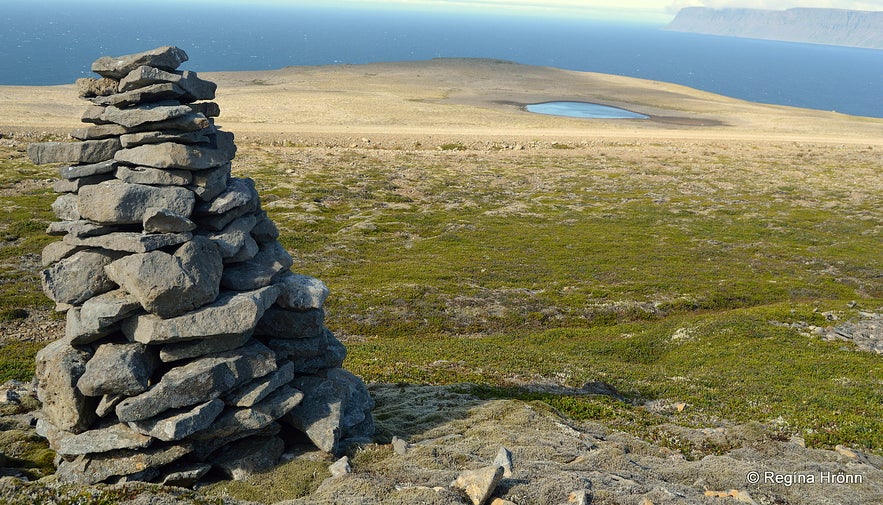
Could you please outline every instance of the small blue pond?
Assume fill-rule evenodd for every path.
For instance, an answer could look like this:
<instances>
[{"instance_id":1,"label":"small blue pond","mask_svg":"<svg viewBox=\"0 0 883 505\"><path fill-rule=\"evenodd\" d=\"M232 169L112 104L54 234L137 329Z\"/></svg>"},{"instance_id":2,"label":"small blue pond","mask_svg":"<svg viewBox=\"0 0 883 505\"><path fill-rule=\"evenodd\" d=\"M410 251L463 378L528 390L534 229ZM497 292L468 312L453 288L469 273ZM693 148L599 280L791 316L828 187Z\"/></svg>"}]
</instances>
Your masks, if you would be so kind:
<instances>
[{"instance_id":1,"label":"small blue pond","mask_svg":"<svg viewBox=\"0 0 883 505\"><path fill-rule=\"evenodd\" d=\"M527 111L535 113L560 116L581 118L616 119L648 119L649 116L614 107L591 103L583 102L561 101L530 104L525 107Z\"/></svg>"}]
</instances>

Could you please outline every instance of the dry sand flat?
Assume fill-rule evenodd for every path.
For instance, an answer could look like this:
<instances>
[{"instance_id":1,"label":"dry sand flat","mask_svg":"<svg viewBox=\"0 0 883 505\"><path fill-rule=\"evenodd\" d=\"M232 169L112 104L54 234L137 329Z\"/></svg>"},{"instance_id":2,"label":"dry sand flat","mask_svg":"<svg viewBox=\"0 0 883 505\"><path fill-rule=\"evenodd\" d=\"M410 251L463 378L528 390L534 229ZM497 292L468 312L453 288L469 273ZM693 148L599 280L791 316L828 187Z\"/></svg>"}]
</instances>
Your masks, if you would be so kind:
<instances>
[{"instance_id":1,"label":"dry sand flat","mask_svg":"<svg viewBox=\"0 0 883 505\"><path fill-rule=\"evenodd\" d=\"M286 68L272 71L204 73L204 77L219 83L217 100L223 112L217 123L241 137L251 136L280 141L332 144L366 136L395 144L437 145L448 142L468 142L478 140L524 142L535 140L580 142L589 139L683 139L788 141L883 144L883 119L862 118L835 113L752 103L672 84L625 77L522 65L498 60L474 59L438 59L429 61ZM79 125L77 120L83 108L73 85L37 87L0 87L0 131L23 130L63 133ZM652 116L651 120L603 120L573 119L527 113L521 105L554 100L585 101L620 107Z\"/></svg>"}]
</instances>

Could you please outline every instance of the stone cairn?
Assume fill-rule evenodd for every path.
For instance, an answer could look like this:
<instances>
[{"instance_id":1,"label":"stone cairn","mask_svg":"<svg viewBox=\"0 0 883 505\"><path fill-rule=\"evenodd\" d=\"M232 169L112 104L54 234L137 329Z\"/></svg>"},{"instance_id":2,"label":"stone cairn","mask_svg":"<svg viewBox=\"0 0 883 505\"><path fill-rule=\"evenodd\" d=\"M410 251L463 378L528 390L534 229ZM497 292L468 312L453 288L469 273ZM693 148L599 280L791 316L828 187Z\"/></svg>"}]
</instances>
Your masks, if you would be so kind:
<instances>
[{"instance_id":1,"label":"stone cairn","mask_svg":"<svg viewBox=\"0 0 883 505\"><path fill-rule=\"evenodd\" d=\"M213 468L236 480L274 466L289 445L309 441L326 453L340 453L349 443L366 442L373 433L372 401L361 379L340 368L347 350L324 325L323 305L329 290L320 280L291 272L292 258L278 241L279 230L262 209L252 179L231 177L231 163L236 151L232 134L213 125L221 110L213 101L217 86L177 67L189 57L178 47L164 47L133 55L99 58L91 69L102 77L77 80L79 95L92 103L81 118L87 125L72 132L75 142L48 142L29 145L28 154L35 163L66 163L53 189L60 194L51 207L60 221L50 224L48 234L64 237L43 250L42 289L66 315L66 335L43 349L36 357L37 392L42 404L37 430L57 453L58 477L62 482L90 483L138 480L191 486Z\"/></svg>"}]
</instances>

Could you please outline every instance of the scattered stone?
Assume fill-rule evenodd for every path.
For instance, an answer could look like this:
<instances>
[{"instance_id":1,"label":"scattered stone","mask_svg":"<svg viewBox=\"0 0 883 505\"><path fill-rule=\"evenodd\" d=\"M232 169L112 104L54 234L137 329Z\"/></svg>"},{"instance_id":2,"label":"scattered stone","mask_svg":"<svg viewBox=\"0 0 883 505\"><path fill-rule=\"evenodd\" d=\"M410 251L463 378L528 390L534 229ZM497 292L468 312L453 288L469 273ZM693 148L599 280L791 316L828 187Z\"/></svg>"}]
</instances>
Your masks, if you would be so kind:
<instances>
[{"instance_id":1,"label":"scattered stone","mask_svg":"<svg viewBox=\"0 0 883 505\"><path fill-rule=\"evenodd\" d=\"M394 435L391 442L394 453L400 456L404 456L410 448L410 444L405 440Z\"/></svg>"},{"instance_id":2,"label":"scattered stone","mask_svg":"<svg viewBox=\"0 0 883 505\"><path fill-rule=\"evenodd\" d=\"M450 486L464 491L474 505L483 505L490 497L502 478L504 471L502 467L494 465L475 470L464 470Z\"/></svg>"},{"instance_id":3,"label":"scattered stone","mask_svg":"<svg viewBox=\"0 0 883 505\"><path fill-rule=\"evenodd\" d=\"M346 474L352 473L352 469L349 463L349 459L347 456L343 456L328 467L330 473L332 477L339 477Z\"/></svg>"},{"instance_id":4,"label":"scattered stone","mask_svg":"<svg viewBox=\"0 0 883 505\"><path fill-rule=\"evenodd\" d=\"M504 478L508 478L512 477L512 470L513 466L512 459L512 454L506 447L501 447L496 456L492 464L502 467L504 471L503 476Z\"/></svg>"}]
</instances>

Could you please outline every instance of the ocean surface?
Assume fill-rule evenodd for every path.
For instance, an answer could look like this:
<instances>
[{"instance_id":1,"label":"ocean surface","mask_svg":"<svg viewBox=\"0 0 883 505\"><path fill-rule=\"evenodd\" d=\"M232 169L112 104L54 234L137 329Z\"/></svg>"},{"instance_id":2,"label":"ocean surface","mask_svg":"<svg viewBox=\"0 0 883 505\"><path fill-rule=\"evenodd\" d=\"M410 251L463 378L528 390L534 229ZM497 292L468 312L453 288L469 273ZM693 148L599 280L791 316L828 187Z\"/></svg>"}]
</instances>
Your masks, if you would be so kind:
<instances>
[{"instance_id":1,"label":"ocean surface","mask_svg":"<svg viewBox=\"0 0 883 505\"><path fill-rule=\"evenodd\" d=\"M482 57L575 70L615 74L676 83L745 100L841 112L852 115L883 117L883 51L876 50L665 32L660 26L511 16L463 15L403 11L240 5L217 2L189 2L81 0L77 2L4 0L0 15L0 85L50 85L68 83L90 74L89 64L100 56L133 53L163 45L177 45L186 51L192 59L181 68L198 71L261 70L301 65L351 64L386 61L421 60L439 57Z\"/></svg>"}]
</instances>

